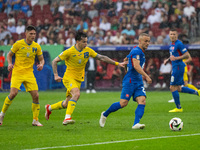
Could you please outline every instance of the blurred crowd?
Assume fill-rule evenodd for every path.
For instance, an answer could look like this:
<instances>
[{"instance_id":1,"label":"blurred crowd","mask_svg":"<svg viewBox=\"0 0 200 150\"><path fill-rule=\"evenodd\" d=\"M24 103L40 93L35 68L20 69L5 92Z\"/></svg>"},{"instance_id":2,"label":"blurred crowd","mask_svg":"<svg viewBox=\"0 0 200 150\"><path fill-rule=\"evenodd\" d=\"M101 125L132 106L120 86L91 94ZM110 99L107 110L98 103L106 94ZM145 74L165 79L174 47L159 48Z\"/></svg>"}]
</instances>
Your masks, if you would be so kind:
<instances>
[{"instance_id":1,"label":"blurred crowd","mask_svg":"<svg viewBox=\"0 0 200 150\"><path fill-rule=\"evenodd\" d=\"M168 34L170 28L176 28L180 34L179 37L185 44L199 43L198 38L200 35L200 2L197 0L48 0L44 1L40 0L0 0L0 45L11 45L18 39L24 38L25 34L24 35L25 26L30 25L35 25L38 33L36 41L41 45L46 44L52 45L55 44L62 44L68 47L74 45L75 43L74 35L76 31L81 30L88 33L88 43L90 46L111 45L118 45L137 44L138 35L143 32L150 34L151 38L151 44L164 45L168 45L170 41Z\"/></svg>"}]
</instances>

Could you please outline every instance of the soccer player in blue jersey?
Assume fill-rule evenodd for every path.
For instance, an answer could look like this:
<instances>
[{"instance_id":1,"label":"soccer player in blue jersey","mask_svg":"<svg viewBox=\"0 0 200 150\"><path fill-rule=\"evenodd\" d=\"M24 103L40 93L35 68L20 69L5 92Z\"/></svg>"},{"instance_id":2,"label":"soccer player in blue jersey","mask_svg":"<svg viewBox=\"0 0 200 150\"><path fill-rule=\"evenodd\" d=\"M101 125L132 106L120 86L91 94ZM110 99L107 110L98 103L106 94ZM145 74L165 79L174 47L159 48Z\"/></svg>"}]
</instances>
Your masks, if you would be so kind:
<instances>
[{"instance_id":1,"label":"soccer player in blue jersey","mask_svg":"<svg viewBox=\"0 0 200 150\"><path fill-rule=\"evenodd\" d=\"M172 63L172 70L170 86L170 90L172 93L172 95L176 105L176 108L169 111L170 112L183 112L183 109L181 108L179 96L179 92L188 93L193 94L200 95L200 90L197 91L181 85L184 85L183 75L184 73L185 64L182 59L186 59L190 57L190 55L189 53L183 44L179 39L178 41L178 35L176 30L175 29L171 29L169 33L170 39L172 43L171 43L169 47L170 57L166 60L164 62L165 65L170 59Z\"/></svg>"},{"instance_id":2,"label":"soccer player in blue jersey","mask_svg":"<svg viewBox=\"0 0 200 150\"><path fill-rule=\"evenodd\" d=\"M146 103L146 94L143 83L143 79L142 76L144 76L149 84L153 83L152 82L151 78L143 71L143 68L145 64L145 58L144 51L147 49L150 42L150 37L148 34L142 33L139 37L139 44L137 47L133 48L129 54L125 59L125 61L128 61L127 68L127 73L124 78L123 80L122 87L121 98L119 102L116 102L111 105L106 111L101 113L101 116L99 122L100 126L103 127L105 126L106 120L109 114L118 110L126 106L127 106L128 102L133 95L133 100L137 102L138 104L137 108L135 112L135 120L132 129L143 129L145 126L145 124L139 124L140 120L143 116Z\"/></svg>"}]
</instances>

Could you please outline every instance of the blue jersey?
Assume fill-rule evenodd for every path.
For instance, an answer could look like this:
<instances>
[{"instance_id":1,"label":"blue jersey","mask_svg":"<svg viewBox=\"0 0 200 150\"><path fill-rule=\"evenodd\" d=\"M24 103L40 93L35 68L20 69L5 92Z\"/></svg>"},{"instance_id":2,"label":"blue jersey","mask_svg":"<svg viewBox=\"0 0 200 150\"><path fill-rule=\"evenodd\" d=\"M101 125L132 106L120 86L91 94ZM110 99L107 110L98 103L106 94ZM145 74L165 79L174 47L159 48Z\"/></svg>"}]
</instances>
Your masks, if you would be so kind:
<instances>
[{"instance_id":1,"label":"blue jersey","mask_svg":"<svg viewBox=\"0 0 200 150\"><path fill-rule=\"evenodd\" d=\"M170 56L173 55L176 57L180 56L187 52L187 50L183 44L180 40L176 40L175 43L171 43L169 48ZM181 65L185 66L185 63L181 60L183 59L179 60L172 61L172 66Z\"/></svg>"},{"instance_id":2,"label":"blue jersey","mask_svg":"<svg viewBox=\"0 0 200 150\"><path fill-rule=\"evenodd\" d=\"M140 61L140 66L143 68L145 64L145 56L142 50L142 49L137 46L138 47L133 48L129 54L127 56L128 60L127 69L128 70L127 73L124 78L123 81L124 82L129 81L127 82L134 83L140 83L144 84L143 83L142 75L140 74L135 70L134 65L132 61L133 57L134 58Z\"/></svg>"}]
</instances>

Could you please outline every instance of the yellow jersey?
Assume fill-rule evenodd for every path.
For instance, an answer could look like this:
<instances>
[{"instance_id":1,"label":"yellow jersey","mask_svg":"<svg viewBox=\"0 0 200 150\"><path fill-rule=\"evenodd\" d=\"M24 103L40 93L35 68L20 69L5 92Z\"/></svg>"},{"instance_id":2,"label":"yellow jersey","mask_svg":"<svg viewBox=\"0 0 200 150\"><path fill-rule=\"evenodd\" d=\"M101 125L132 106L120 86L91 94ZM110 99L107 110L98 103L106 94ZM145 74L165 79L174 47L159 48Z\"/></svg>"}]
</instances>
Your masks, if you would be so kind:
<instances>
[{"instance_id":1,"label":"yellow jersey","mask_svg":"<svg viewBox=\"0 0 200 150\"><path fill-rule=\"evenodd\" d=\"M84 81L85 72L85 68L86 64L88 61L89 57L93 57L93 58L97 56L97 53L95 51L88 47L86 47L82 50L80 51L76 49L75 45L71 47L63 52L58 56L60 59L61 60L65 60L65 65L67 66L66 71L64 75L63 80L67 79L68 78L72 78L78 81Z\"/></svg>"},{"instance_id":2,"label":"yellow jersey","mask_svg":"<svg viewBox=\"0 0 200 150\"><path fill-rule=\"evenodd\" d=\"M13 71L13 75L14 73L19 74L28 74L33 73L33 67L35 60L35 55L39 55L38 56L42 55L42 50L39 44L33 41L32 44L27 44L25 40L26 39L21 39L23 40L18 40L18 41L14 43L11 49L11 52L15 54L15 61Z\"/></svg>"}]
</instances>

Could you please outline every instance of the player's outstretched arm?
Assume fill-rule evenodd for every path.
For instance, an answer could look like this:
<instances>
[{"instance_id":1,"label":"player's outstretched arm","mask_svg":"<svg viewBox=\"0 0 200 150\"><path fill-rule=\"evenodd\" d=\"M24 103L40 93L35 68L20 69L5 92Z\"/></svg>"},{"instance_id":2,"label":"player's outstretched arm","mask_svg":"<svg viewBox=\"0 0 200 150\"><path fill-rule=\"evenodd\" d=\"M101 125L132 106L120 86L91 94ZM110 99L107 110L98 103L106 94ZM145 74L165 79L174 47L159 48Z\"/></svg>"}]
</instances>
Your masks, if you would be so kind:
<instances>
[{"instance_id":1,"label":"player's outstretched arm","mask_svg":"<svg viewBox=\"0 0 200 150\"><path fill-rule=\"evenodd\" d=\"M97 54L97 56L95 58L97 59L105 62L111 64L122 67L126 67L124 66L128 63L126 62L122 62L120 63L115 61L104 55Z\"/></svg>"},{"instance_id":2,"label":"player's outstretched arm","mask_svg":"<svg viewBox=\"0 0 200 150\"><path fill-rule=\"evenodd\" d=\"M59 75L58 77L57 67L57 63L61 61L59 57L57 57L52 61L52 65L54 76L54 80L58 82L61 82L62 79Z\"/></svg>"},{"instance_id":3,"label":"player's outstretched arm","mask_svg":"<svg viewBox=\"0 0 200 150\"><path fill-rule=\"evenodd\" d=\"M11 71L13 69L12 58L13 54L14 55L10 50L7 56L8 66L8 71Z\"/></svg>"},{"instance_id":4,"label":"player's outstretched arm","mask_svg":"<svg viewBox=\"0 0 200 150\"><path fill-rule=\"evenodd\" d=\"M45 62L44 59L43 55L42 55L38 56L38 58L40 63L37 65L37 70L40 71L42 70Z\"/></svg>"}]
</instances>

